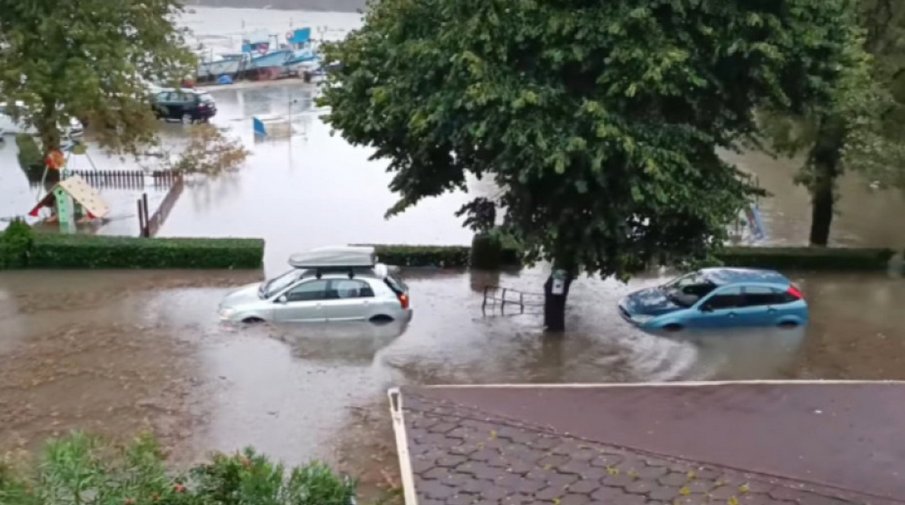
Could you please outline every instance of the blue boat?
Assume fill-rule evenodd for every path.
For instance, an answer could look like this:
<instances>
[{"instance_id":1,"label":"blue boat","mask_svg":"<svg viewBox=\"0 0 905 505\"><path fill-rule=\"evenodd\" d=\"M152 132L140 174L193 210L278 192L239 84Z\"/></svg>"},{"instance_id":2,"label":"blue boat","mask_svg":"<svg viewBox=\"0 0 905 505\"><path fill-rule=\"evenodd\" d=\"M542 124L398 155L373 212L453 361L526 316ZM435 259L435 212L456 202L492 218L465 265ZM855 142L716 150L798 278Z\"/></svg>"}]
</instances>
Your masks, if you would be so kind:
<instances>
[{"instance_id":1,"label":"blue boat","mask_svg":"<svg viewBox=\"0 0 905 505\"><path fill-rule=\"evenodd\" d=\"M288 60L293 56L293 51L286 49L281 49L264 54L252 57L249 63L249 69L254 70L258 70L283 67Z\"/></svg>"},{"instance_id":2,"label":"blue boat","mask_svg":"<svg viewBox=\"0 0 905 505\"><path fill-rule=\"evenodd\" d=\"M314 48L311 38L311 28L305 28L297 29L287 34L287 40L294 54L284 64L289 74L298 75L313 72L320 68L321 64L320 57Z\"/></svg>"}]
</instances>

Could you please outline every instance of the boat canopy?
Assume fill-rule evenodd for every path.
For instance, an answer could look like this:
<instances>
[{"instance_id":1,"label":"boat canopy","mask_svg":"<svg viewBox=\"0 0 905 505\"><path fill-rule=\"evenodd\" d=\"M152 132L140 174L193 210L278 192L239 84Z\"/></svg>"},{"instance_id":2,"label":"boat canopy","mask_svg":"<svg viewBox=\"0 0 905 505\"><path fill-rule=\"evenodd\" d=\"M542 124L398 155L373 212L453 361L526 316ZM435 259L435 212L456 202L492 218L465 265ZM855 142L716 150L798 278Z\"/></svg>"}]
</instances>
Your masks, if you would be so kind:
<instances>
[{"instance_id":1,"label":"boat canopy","mask_svg":"<svg viewBox=\"0 0 905 505\"><path fill-rule=\"evenodd\" d=\"M327 247L315 249L305 252L290 255L289 263L293 268L308 269L353 268L372 268L378 263L374 247L360 246L340 246L338 247Z\"/></svg>"}]
</instances>

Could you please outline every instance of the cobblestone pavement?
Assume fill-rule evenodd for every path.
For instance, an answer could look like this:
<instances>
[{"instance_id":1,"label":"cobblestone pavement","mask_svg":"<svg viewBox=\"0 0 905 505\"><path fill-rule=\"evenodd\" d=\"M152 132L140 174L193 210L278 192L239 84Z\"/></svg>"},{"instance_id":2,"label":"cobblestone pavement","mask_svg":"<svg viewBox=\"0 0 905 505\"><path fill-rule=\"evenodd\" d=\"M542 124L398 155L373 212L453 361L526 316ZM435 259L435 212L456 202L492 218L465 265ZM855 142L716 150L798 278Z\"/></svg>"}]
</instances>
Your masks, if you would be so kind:
<instances>
[{"instance_id":1,"label":"cobblestone pavement","mask_svg":"<svg viewBox=\"0 0 905 505\"><path fill-rule=\"evenodd\" d=\"M578 505L597 503L618 505L743 504L788 505L896 504L905 502L797 481L784 479L623 448L558 432L550 427L532 425L524 421L498 416L460 404L421 395L417 389L403 389L401 397L408 453L418 505L527 504Z\"/></svg>"}]
</instances>

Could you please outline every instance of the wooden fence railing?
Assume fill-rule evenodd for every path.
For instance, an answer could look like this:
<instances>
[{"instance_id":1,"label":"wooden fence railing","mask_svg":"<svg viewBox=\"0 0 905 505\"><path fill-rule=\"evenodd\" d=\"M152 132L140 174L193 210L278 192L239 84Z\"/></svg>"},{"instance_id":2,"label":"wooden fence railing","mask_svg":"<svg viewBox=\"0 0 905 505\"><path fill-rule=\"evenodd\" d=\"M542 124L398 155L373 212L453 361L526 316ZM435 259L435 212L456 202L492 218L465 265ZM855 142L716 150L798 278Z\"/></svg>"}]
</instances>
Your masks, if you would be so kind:
<instances>
[{"instance_id":1,"label":"wooden fence railing","mask_svg":"<svg viewBox=\"0 0 905 505\"><path fill-rule=\"evenodd\" d=\"M152 214L149 213L148 199L146 193L137 201L140 232L140 236L148 238L155 236L165 221L181 195L184 188L184 181L181 174L176 174L172 180L172 184L157 210Z\"/></svg>"}]
</instances>

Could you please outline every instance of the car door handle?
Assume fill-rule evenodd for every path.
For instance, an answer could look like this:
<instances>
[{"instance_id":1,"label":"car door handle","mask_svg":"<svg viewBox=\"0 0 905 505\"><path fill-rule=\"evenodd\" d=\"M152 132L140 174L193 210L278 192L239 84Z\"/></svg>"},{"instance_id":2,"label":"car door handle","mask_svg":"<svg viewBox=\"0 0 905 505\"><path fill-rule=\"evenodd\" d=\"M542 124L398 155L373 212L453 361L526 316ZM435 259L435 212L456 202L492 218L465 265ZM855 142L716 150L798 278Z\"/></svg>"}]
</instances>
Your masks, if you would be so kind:
<instances>
[{"instance_id":1,"label":"car door handle","mask_svg":"<svg viewBox=\"0 0 905 505\"><path fill-rule=\"evenodd\" d=\"M769 313L773 313L777 312L777 309L773 308L774 307L769 307L768 310Z\"/></svg>"},{"instance_id":2,"label":"car door handle","mask_svg":"<svg viewBox=\"0 0 905 505\"><path fill-rule=\"evenodd\" d=\"M737 316L737 313L735 312L729 312L728 315L728 317L732 318Z\"/></svg>"}]
</instances>

